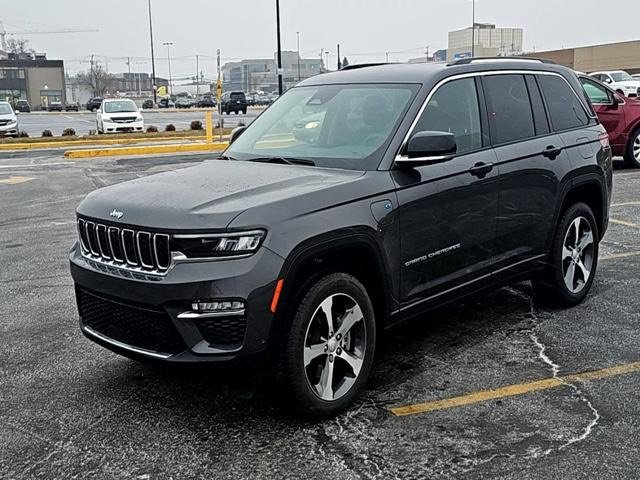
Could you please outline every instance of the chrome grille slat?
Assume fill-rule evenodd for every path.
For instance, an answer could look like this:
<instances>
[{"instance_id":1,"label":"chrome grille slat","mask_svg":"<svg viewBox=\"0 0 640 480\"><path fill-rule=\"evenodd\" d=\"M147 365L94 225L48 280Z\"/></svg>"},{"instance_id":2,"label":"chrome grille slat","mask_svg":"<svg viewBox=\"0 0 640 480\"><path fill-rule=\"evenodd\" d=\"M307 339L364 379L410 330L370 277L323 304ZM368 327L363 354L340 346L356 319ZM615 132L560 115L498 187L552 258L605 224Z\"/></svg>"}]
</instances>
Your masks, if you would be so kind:
<instances>
[{"instance_id":1,"label":"chrome grille slat","mask_svg":"<svg viewBox=\"0 0 640 480\"><path fill-rule=\"evenodd\" d=\"M77 224L80 249L82 255L96 263L138 273L146 273L152 275L165 275L171 265L170 235L126 228L122 228L118 226L82 218L78 218Z\"/></svg>"}]
</instances>

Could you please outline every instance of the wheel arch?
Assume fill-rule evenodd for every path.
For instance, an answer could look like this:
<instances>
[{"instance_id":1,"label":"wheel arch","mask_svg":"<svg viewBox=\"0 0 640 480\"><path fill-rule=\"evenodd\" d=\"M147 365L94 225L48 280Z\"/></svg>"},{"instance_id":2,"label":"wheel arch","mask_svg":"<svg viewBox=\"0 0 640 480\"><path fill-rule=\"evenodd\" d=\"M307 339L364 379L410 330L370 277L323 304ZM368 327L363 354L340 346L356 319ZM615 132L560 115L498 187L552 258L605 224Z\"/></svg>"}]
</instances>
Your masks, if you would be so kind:
<instances>
[{"instance_id":1,"label":"wheel arch","mask_svg":"<svg viewBox=\"0 0 640 480\"><path fill-rule=\"evenodd\" d=\"M591 209L596 219L598 231L598 237L601 238L606 230L608 222L608 208L607 201L608 197L603 187L604 180L596 173L583 174L571 180L566 186L563 192L562 198L556 213L555 225L557 225L563 213L572 205L578 202L582 202L588 205Z\"/></svg>"}]
</instances>

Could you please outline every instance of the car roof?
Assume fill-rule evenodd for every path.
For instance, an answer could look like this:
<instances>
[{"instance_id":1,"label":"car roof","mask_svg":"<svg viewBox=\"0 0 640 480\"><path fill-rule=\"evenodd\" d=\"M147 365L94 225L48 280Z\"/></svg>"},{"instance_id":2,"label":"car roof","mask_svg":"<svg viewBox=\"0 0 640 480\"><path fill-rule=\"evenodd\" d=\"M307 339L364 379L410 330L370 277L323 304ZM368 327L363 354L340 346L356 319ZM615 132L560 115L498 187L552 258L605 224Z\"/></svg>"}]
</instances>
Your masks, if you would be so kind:
<instances>
[{"instance_id":1,"label":"car roof","mask_svg":"<svg viewBox=\"0 0 640 480\"><path fill-rule=\"evenodd\" d=\"M107 98L102 100L105 102L123 101L129 101L133 102L134 101L128 98Z\"/></svg>"},{"instance_id":2,"label":"car roof","mask_svg":"<svg viewBox=\"0 0 640 480\"><path fill-rule=\"evenodd\" d=\"M571 69L559 65L548 63L540 59L518 58L506 57L502 59L467 59L463 62L443 63L423 63L415 64L399 63L379 64L363 66L354 65L342 70L314 76L299 83L299 86L330 84L367 83L411 83L422 84L429 83L442 78L466 73L492 71L525 70L549 72L554 72L566 75Z\"/></svg>"}]
</instances>

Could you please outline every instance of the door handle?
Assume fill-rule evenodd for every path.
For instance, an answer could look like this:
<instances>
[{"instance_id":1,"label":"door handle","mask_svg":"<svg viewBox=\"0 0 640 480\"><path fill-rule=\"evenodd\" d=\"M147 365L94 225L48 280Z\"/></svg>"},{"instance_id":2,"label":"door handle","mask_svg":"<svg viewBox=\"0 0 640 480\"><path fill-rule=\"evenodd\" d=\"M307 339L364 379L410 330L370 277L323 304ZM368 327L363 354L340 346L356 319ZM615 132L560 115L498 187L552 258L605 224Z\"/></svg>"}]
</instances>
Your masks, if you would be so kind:
<instances>
[{"instance_id":1,"label":"door handle","mask_svg":"<svg viewBox=\"0 0 640 480\"><path fill-rule=\"evenodd\" d=\"M469 169L470 174L480 178L484 178L487 174L493 170L493 163L486 164L482 162L479 162Z\"/></svg>"},{"instance_id":2,"label":"door handle","mask_svg":"<svg viewBox=\"0 0 640 480\"><path fill-rule=\"evenodd\" d=\"M552 160L554 160L559 156L562 151L562 148L556 147L552 145L549 145L544 151L543 149L542 155Z\"/></svg>"}]
</instances>

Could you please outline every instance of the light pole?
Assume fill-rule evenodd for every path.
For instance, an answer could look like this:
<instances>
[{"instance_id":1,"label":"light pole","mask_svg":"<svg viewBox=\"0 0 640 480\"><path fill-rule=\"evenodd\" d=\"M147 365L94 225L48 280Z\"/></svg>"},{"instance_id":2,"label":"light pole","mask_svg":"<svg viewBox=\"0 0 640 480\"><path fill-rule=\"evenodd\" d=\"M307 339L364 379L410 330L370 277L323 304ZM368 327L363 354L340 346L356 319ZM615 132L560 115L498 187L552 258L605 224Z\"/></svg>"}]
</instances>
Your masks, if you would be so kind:
<instances>
[{"instance_id":1,"label":"light pole","mask_svg":"<svg viewBox=\"0 0 640 480\"><path fill-rule=\"evenodd\" d=\"M279 95L282 95L283 91L282 65L281 45L280 24L280 13L279 0L276 0L276 6L277 40L277 67L278 83L278 87Z\"/></svg>"},{"instance_id":2,"label":"light pole","mask_svg":"<svg viewBox=\"0 0 640 480\"><path fill-rule=\"evenodd\" d=\"M475 57L475 5L475 0L472 0L472 49L471 54L472 58Z\"/></svg>"},{"instance_id":3,"label":"light pole","mask_svg":"<svg viewBox=\"0 0 640 480\"><path fill-rule=\"evenodd\" d=\"M327 51L324 52L326 56L326 61L325 65L326 71L329 71L329 56L331 52L327 50Z\"/></svg>"},{"instance_id":4,"label":"light pole","mask_svg":"<svg viewBox=\"0 0 640 480\"><path fill-rule=\"evenodd\" d=\"M297 63L298 79L298 83L301 79L300 58L300 32L298 31L296 32L297 40Z\"/></svg>"},{"instance_id":5,"label":"light pole","mask_svg":"<svg viewBox=\"0 0 640 480\"><path fill-rule=\"evenodd\" d=\"M149 27L150 35L151 58L152 66L152 79L153 98L155 104L157 101L156 77L155 70L154 42L153 39L152 15L151 10L151 0L148 0Z\"/></svg>"},{"instance_id":6,"label":"light pole","mask_svg":"<svg viewBox=\"0 0 640 480\"><path fill-rule=\"evenodd\" d=\"M170 51L170 47L174 45L174 43L172 42L166 42L162 43L167 47L167 58L168 62L169 78L169 92L168 90L169 96L172 92L172 83L171 64Z\"/></svg>"}]
</instances>

